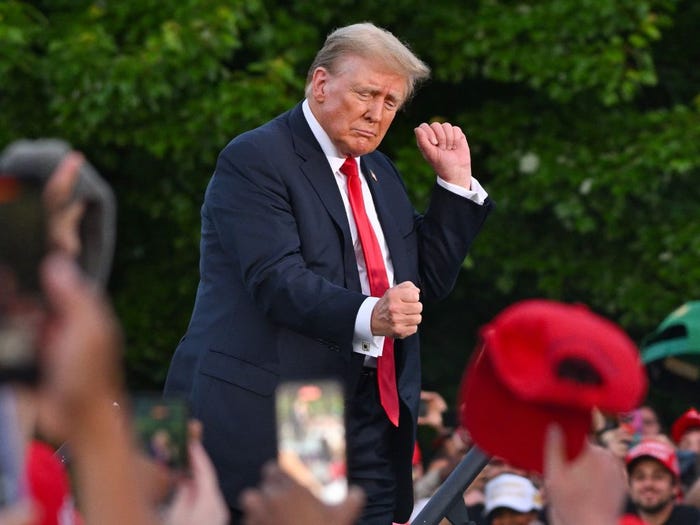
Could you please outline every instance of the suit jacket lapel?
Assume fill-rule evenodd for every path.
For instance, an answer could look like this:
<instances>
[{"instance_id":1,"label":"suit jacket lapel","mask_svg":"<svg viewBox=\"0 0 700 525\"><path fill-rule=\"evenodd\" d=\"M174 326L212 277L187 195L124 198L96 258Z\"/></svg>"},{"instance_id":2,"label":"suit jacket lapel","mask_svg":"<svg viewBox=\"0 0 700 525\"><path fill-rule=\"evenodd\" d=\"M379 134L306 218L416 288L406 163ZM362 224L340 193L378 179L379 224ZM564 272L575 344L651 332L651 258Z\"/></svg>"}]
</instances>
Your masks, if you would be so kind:
<instances>
[{"instance_id":1,"label":"suit jacket lapel","mask_svg":"<svg viewBox=\"0 0 700 525\"><path fill-rule=\"evenodd\" d=\"M379 170L377 165L373 163L370 155L361 157L361 167L373 197L375 207L390 253L394 270L394 278L397 283L412 279L408 270L406 252L402 237L384 193L383 187L381 183L382 179L382 174Z\"/></svg>"},{"instance_id":2,"label":"suit jacket lapel","mask_svg":"<svg viewBox=\"0 0 700 525\"><path fill-rule=\"evenodd\" d=\"M289 112L289 121L295 150L301 159L300 169L319 196L321 202L337 226L343 237L343 263L345 267L346 286L350 289L361 290L353 246L346 213L334 176L330 169L327 159L315 138L303 114L301 104L299 104Z\"/></svg>"}]
</instances>

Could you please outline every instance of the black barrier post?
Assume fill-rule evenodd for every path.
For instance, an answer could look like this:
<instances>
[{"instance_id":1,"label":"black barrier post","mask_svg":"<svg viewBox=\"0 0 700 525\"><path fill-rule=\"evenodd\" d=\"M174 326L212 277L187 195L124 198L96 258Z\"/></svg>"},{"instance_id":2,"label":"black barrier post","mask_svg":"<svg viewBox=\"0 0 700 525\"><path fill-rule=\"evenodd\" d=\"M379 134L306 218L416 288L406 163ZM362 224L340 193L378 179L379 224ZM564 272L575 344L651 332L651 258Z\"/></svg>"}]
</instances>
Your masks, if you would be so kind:
<instances>
[{"instance_id":1,"label":"black barrier post","mask_svg":"<svg viewBox=\"0 0 700 525\"><path fill-rule=\"evenodd\" d=\"M465 456L448 477L428 501L425 506L411 523L411 525L438 525L444 516L454 525L468 525L470 522L463 498L463 492L467 488L483 469L491 458L476 446L472 446Z\"/></svg>"}]
</instances>

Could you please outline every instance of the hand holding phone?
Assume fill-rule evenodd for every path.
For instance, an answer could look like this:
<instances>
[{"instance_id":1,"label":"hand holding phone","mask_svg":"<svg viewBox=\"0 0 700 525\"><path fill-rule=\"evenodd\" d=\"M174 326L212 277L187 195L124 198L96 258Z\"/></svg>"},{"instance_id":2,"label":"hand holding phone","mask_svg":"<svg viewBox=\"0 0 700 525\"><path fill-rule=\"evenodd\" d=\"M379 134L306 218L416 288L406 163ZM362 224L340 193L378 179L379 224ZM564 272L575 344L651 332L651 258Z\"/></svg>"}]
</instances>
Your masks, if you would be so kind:
<instances>
[{"instance_id":1,"label":"hand holding phone","mask_svg":"<svg viewBox=\"0 0 700 525\"><path fill-rule=\"evenodd\" d=\"M185 400L180 398L164 398L158 393L143 393L133 396L132 401L133 422L137 437L143 451L154 462L166 468L171 472L177 475L185 475L189 472L188 445L188 425L189 413L188 406Z\"/></svg>"}]
</instances>

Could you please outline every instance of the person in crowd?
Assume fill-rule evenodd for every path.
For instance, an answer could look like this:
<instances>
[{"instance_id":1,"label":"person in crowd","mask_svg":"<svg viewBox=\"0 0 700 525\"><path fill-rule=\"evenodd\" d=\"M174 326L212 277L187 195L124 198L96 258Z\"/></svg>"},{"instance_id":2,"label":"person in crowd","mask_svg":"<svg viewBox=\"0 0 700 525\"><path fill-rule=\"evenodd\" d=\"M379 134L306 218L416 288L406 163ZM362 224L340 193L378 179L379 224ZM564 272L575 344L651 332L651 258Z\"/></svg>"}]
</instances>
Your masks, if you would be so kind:
<instances>
[{"instance_id":1,"label":"person in crowd","mask_svg":"<svg viewBox=\"0 0 700 525\"><path fill-rule=\"evenodd\" d=\"M698 483L700 470L700 413L693 407L691 407L675 420L671 428L671 436L677 447L677 451L681 472L681 482L684 492L688 493L689 501L693 502L697 505L700 488Z\"/></svg>"},{"instance_id":2,"label":"person in crowd","mask_svg":"<svg viewBox=\"0 0 700 525\"><path fill-rule=\"evenodd\" d=\"M613 420L606 420L602 427L598 428L595 433L595 442L599 445L611 451L613 455L619 459L622 464L631 446L634 439L634 434L626 427Z\"/></svg>"},{"instance_id":3,"label":"person in crowd","mask_svg":"<svg viewBox=\"0 0 700 525\"><path fill-rule=\"evenodd\" d=\"M546 486L548 525L622 525L621 517L626 491L626 482L624 468L608 449L592 444L587 445L579 456L572 461L567 460L564 432L556 425L551 425L546 435L546 442L542 444L544 451L544 482ZM329 523L348 525L355 523L354 519L362 504L362 492L356 487L341 506L331 506L324 504L286 474L274 462L266 465L260 486L243 492L242 500L245 511L245 523L251 525L325 525ZM476 517L470 513L469 518L480 524L483 516ZM541 504L535 496L533 508ZM526 492L532 493L532 486L528 484ZM532 519L536 524L538 519L536 515ZM637 521L633 525L644 525Z\"/></svg>"},{"instance_id":4,"label":"person in crowd","mask_svg":"<svg viewBox=\"0 0 700 525\"><path fill-rule=\"evenodd\" d=\"M416 515L435 491L445 480L462 459L470 447L471 443L468 433L463 427L455 427L451 425L441 427L431 446L430 456L427 462L427 466L422 476L414 482L414 508L411 515Z\"/></svg>"},{"instance_id":5,"label":"person in crowd","mask_svg":"<svg viewBox=\"0 0 700 525\"><path fill-rule=\"evenodd\" d=\"M693 407L691 407L679 417L674 422L671 429L671 437L680 450L693 452L697 454L700 453L700 413Z\"/></svg>"},{"instance_id":6,"label":"person in crowd","mask_svg":"<svg viewBox=\"0 0 700 525\"><path fill-rule=\"evenodd\" d=\"M635 422L635 430L644 438L654 437L663 434L664 430L659 419L659 417L655 409L649 405L643 405L634 412L633 419Z\"/></svg>"},{"instance_id":7,"label":"person in crowd","mask_svg":"<svg viewBox=\"0 0 700 525\"><path fill-rule=\"evenodd\" d=\"M627 513L636 515L649 525L698 525L700 521L700 512L697 508L679 503L680 491L680 468L674 447L665 440L647 438L631 449L625 458L629 484L629 501Z\"/></svg>"},{"instance_id":8,"label":"person in crowd","mask_svg":"<svg viewBox=\"0 0 700 525\"><path fill-rule=\"evenodd\" d=\"M308 71L305 99L288 112L232 140L220 154L202 206L201 278L190 324L173 357L165 385L165 395L186 393L206 429L204 442L218 470L222 487L235 518L240 515L239 492L258 483L262 464L276 456L273 391L281 381L303 377L337 377L345 382L349 481L364 488L367 498L362 524L408 520L412 507L412 458L421 384L418 330L423 302L443 298L453 289L462 262L493 204L472 174L469 146L462 128L446 122L421 123L414 131L419 151L437 177L428 210L422 215L415 212L397 168L378 148L398 111L408 102L417 84L428 77L430 69L391 33L367 22L338 28L329 35Z\"/></svg>"},{"instance_id":9,"label":"person in crowd","mask_svg":"<svg viewBox=\"0 0 700 525\"><path fill-rule=\"evenodd\" d=\"M492 457L482 471L464 492L463 496L470 518L478 525L484 525L486 521L485 517L487 513L485 510L486 502L486 486L492 480L504 474L509 474L532 480L526 471L518 468L510 464L500 457Z\"/></svg>"},{"instance_id":10,"label":"person in crowd","mask_svg":"<svg viewBox=\"0 0 700 525\"><path fill-rule=\"evenodd\" d=\"M534 525L538 520L538 514L542 507L542 499L538 489L527 477L508 473L503 473L493 478L486 483L484 491L484 512L487 525Z\"/></svg>"},{"instance_id":11,"label":"person in crowd","mask_svg":"<svg viewBox=\"0 0 700 525\"><path fill-rule=\"evenodd\" d=\"M427 450L428 454L424 455L417 441L414 450L413 463L414 500L417 501L423 498L426 494L430 494L438 482L439 474L433 462L435 452L433 448L441 448L448 436L453 433L453 429L447 426L444 417L448 405L438 392L422 390L418 418L418 425L429 429L434 436L433 445L438 444L440 446L432 446ZM425 469L426 463L429 468Z\"/></svg>"}]
</instances>

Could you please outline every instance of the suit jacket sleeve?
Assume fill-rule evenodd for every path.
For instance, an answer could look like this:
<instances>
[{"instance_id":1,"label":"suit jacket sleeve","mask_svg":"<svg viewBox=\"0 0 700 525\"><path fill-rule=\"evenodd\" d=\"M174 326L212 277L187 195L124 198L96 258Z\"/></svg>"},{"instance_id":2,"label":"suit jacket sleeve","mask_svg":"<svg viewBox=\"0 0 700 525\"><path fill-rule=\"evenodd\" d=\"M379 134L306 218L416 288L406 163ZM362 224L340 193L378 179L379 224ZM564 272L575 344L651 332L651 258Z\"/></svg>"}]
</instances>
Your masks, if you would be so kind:
<instances>
[{"instance_id":1,"label":"suit jacket sleeve","mask_svg":"<svg viewBox=\"0 0 700 525\"><path fill-rule=\"evenodd\" d=\"M299 192L301 174L295 164L296 158L280 159L269 151L262 151L258 141L249 141L240 137L221 152L218 160L216 170L206 194L204 206L211 219L224 252L235 261L246 290L267 318L296 332L315 338L338 342L346 342L352 339L356 313L365 297L360 292L347 289L343 283L323 275L322 269L310 268L302 253L302 242L299 231L299 217L325 212L318 206L296 204L294 191ZM329 250L325 264L329 267L342 265L341 254ZM318 243L326 242L321 238L317 238Z\"/></svg>"}]
</instances>

